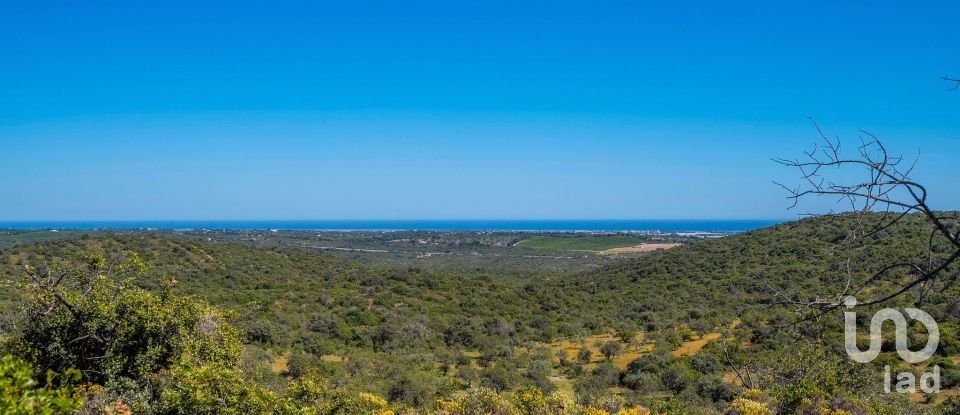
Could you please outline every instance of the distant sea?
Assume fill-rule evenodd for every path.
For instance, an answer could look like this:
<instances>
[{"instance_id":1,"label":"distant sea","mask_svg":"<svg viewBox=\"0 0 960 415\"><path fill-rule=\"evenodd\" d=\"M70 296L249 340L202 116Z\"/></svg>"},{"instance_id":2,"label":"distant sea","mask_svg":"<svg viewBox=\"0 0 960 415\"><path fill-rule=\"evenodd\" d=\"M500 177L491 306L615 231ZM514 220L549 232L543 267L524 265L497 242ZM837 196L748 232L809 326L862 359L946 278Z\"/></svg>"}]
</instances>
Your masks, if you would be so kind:
<instances>
[{"instance_id":1,"label":"distant sea","mask_svg":"<svg viewBox=\"0 0 960 415\"><path fill-rule=\"evenodd\" d=\"M148 221L44 221L0 222L0 229L176 229L245 230L343 230L392 231L396 230L531 231L557 232L562 231L601 231L724 232L742 232L770 226L783 222L779 220L307 220L191 221Z\"/></svg>"}]
</instances>

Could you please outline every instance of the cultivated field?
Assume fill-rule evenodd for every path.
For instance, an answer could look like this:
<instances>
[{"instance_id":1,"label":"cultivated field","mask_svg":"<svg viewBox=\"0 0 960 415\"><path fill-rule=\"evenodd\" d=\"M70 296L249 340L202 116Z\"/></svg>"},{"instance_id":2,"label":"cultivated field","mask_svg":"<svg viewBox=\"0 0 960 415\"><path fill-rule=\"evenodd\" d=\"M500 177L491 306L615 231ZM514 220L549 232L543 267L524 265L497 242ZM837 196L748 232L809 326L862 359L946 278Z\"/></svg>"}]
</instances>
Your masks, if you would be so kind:
<instances>
[{"instance_id":1,"label":"cultivated field","mask_svg":"<svg viewBox=\"0 0 960 415\"><path fill-rule=\"evenodd\" d=\"M582 251L590 251L597 252L615 248L634 246L642 243L646 240L640 237L624 235L596 235L594 236L533 236L518 243L517 246L534 249L555 250Z\"/></svg>"}]
</instances>

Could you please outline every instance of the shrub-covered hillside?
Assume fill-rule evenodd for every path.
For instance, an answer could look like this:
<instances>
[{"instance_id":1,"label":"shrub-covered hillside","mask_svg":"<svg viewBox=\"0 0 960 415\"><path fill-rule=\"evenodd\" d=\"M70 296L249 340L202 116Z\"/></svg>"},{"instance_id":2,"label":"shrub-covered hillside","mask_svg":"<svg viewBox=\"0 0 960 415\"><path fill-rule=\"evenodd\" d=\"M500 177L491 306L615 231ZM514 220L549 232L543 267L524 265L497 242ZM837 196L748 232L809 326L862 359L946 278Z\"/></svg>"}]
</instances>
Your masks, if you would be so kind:
<instances>
[{"instance_id":1,"label":"shrub-covered hillside","mask_svg":"<svg viewBox=\"0 0 960 415\"><path fill-rule=\"evenodd\" d=\"M735 405L760 405L786 413L818 407L853 408L890 405L898 396L879 397L870 367L848 366L837 348L841 333L832 317L817 331L780 330L797 317L790 309L770 305L774 290L811 297L841 293L849 273L856 282L888 263L925 254L929 232L918 217L875 235L862 236L856 216L844 216L804 220L628 259L592 271L571 273L491 271L480 269L421 269L415 266L372 266L293 248L265 248L156 235L86 237L17 245L0 250L2 336L17 339L36 317L24 305L36 300L36 284L23 269L25 265L51 276L65 271L71 290L89 282L83 276L92 258L103 258L95 267L106 275L116 272L137 253L145 271L125 276L124 286L161 296L193 297L227 311L222 317L235 327L243 348L234 374L280 396L308 375L322 378L325 386L347 394L371 393L404 408L434 408L438 399L450 398L477 386L508 394L530 388L559 393L588 407L635 405L668 411L675 406L688 413L717 413ZM925 306L942 324L941 354L948 389L960 382L960 372L949 362L960 354L956 334L957 302L953 291L931 294ZM803 377L817 371L796 369L792 375L776 372L787 363L827 365L819 371L841 370L857 373L841 380ZM748 364L765 383L748 384L732 369ZM45 355L14 348L10 350L33 366ZM82 352L59 369L84 369ZM793 390L782 382L812 383L813 389ZM105 381L90 371L87 381ZM803 356L824 353L813 363ZM794 346L802 334L806 349Z\"/></svg>"},{"instance_id":2,"label":"shrub-covered hillside","mask_svg":"<svg viewBox=\"0 0 960 415\"><path fill-rule=\"evenodd\" d=\"M758 306L773 301L775 292L798 293L805 297L841 294L850 275L851 285L856 286L869 276L890 264L926 258L931 228L917 216L911 216L893 228L868 236L859 235L881 216L839 216L812 218L663 251L639 258L626 260L588 272L568 275L550 286L564 290L563 302L571 305L589 303L600 309L620 313L619 318L643 323L648 328L687 322L720 324L757 310ZM931 305L948 304L953 292L930 298ZM934 308L942 319L953 319L957 310ZM947 251L947 246L937 245L939 252ZM898 275L894 273L889 279L895 283ZM910 296L905 296L900 302L910 302ZM609 319L596 324L613 324Z\"/></svg>"}]
</instances>

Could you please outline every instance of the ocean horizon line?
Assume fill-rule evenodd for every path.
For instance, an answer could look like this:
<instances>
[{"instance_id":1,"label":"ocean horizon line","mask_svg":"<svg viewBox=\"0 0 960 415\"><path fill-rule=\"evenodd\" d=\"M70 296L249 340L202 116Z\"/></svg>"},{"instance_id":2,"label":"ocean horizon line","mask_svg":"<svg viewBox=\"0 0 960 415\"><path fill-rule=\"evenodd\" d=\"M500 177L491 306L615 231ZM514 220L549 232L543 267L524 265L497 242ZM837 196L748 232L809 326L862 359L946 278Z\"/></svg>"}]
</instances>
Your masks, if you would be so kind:
<instances>
[{"instance_id":1,"label":"ocean horizon line","mask_svg":"<svg viewBox=\"0 0 960 415\"><path fill-rule=\"evenodd\" d=\"M287 230L345 231L504 231L527 232L568 232L589 231L612 232L742 232L771 226L788 221L784 219L366 219L306 220L58 220L0 221L0 229L27 230L101 230L116 229L125 230L148 229L173 230Z\"/></svg>"}]
</instances>

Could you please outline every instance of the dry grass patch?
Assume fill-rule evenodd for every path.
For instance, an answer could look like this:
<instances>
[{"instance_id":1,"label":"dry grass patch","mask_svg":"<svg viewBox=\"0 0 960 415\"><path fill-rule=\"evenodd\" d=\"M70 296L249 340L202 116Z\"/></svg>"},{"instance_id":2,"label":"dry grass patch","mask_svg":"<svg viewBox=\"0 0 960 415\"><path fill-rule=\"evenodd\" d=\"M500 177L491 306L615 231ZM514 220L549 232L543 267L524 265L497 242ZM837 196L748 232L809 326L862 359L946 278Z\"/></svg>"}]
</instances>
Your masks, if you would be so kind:
<instances>
[{"instance_id":1,"label":"dry grass patch","mask_svg":"<svg viewBox=\"0 0 960 415\"><path fill-rule=\"evenodd\" d=\"M567 360L573 362L577 362L577 355L580 349L585 346L591 353L591 359L589 363L585 365L588 368L592 367L605 360L605 359L598 345L613 341L620 343L623 347L623 352L613 358L614 365L621 369L626 368L628 364L642 355L642 354L651 352L655 346L653 344L644 342L645 337L643 333L638 333L633 344L623 343L619 337L613 334L602 334L590 336L578 341L565 340L554 342L549 345L553 355L553 363L559 364L559 359L556 355L561 349L567 352Z\"/></svg>"},{"instance_id":2,"label":"dry grass patch","mask_svg":"<svg viewBox=\"0 0 960 415\"><path fill-rule=\"evenodd\" d=\"M663 250L681 246L679 243L645 243L633 246L613 248L601 251L600 254L605 255L627 254L636 253L642 253L651 252L659 250Z\"/></svg>"},{"instance_id":3,"label":"dry grass patch","mask_svg":"<svg viewBox=\"0 0 960 415\"><path fill-rule=\"evenodd\" d=\"M956 389L944 389L934 395L931 401L927 401L927 395L922 392L913 392L908 395L909 399L915 402L930 406L935 406L943 403L947 399L952 396L956 396L960 395L960 390Z\"/></svg>"},{"instance_id":4,"label":"dry grass patch","mask_svg":"<svg viewBox=\"0 0 960 415\"><path fill-rule=\"evenodd\" d=\"M271 371L275 373L281 373L286 372L289 368L289 352L279 356L271 363Z\"/></svg>"},{"instance_id":5,"label":"dry grass patch","mask_svg":"<svg viewBox=\"0 0 960 415\"><path fill-rule=\"evenodd\" d=\"M552 376L548 378L557 389L557 393L558 392L572 399L576 400L576 394L574 388L573 381L562 376Z\"/></svg>"},{"instance_id":6,"label":"dry grass patch","mask_svg":"<svg viewBox=\"0 0 960 415\"><path fill-rule=\"evenodd\" d=\"M673 351L672 354L674 357L689 356L695 355L697 353L711 341L719 339L722 335L719 333L710 333L693 340L685 342L678 349Z\"/></svg>"},{"instance_id":7,"label":"dry grass patch","mask_svg":"<svg viewBox=\"0 0 960 415\"><path fill-rule=\"evenodd\" d=\"M591 353L591 361L585 365L588 369L605 360L599 346L606 342L615 341L623 345L623 352L612 359L614 365L623 370L633 361L645 354L654 351L655 345L651 342L645 341L645 333L639 333L632 344L623 343L615 334L603 334L590 336L578 341L562 340L548 344L553 354L552 362L559 365L559 358L555 355L561 350L565 350L567 354L567 360L571 362L577 362L577 354L582 347L586 347ZM719 339L722 334L715 332L703 335L692 340L683 342L681 346L672 352L674 357L691 356L697 353L711 341Z\"/></svg>"}]
</instances>

